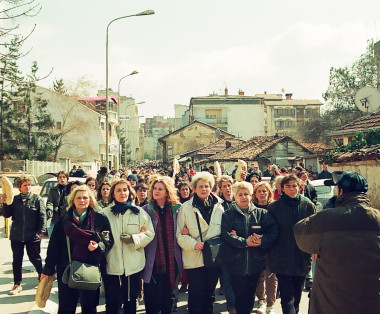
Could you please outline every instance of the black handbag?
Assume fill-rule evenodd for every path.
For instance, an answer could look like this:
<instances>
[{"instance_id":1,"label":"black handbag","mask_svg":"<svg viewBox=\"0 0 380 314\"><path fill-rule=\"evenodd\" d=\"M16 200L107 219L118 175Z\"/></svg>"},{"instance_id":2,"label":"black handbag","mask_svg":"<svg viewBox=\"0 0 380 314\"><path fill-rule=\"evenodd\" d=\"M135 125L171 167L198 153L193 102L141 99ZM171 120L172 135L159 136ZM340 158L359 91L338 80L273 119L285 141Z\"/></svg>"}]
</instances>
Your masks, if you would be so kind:
<instances>
[{"instance_id":1,"label":"black handbag","mask_svg":"<svg viewBox=\"0 0 380 314\"><path fill-rule=\"evenodd\" d=\"M221 265L223 261L223 257L222 248L224 243L220 236L219 237L215 237L208 240L204 241L203 240L202 234L200 226L198 213L195 213L199 232L200 236L201 242L204 242L204 247L202 251L204 266L207 267L215 267Z\"/></svg>"}]
</instances>

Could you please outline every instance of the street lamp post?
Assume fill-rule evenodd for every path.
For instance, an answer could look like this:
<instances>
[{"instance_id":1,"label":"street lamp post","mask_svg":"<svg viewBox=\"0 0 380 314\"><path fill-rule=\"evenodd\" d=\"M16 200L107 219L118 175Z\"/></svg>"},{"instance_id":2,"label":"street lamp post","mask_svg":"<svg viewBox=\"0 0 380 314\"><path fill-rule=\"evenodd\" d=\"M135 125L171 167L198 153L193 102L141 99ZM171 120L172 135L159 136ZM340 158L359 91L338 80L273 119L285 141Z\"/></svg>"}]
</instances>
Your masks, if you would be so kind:
<instances>
[{"instance_id":1,"label":"street lamp post","mask_svg":"<svg viewBox=\"0 0 380 314\"><path fill-rule=\"evenodd\" d=\"M122 19L135 16L139 16L150 15L154 14L154 10L148 10L132 15L124 16L111 20L108 24L106 30L106 166L109 167L109 125L108 127L109 121L109 111L108 113L109 108L108 89L108 31L111 24L116 21Z\"/></svg>"},{"instance_id":2,"label":"street lamp post","mask_svg":"<svg viewBox=\"0 0 380 314\"><path fill-rule=\"evenodd\" d=\"M120 145L120 137L121 132L120 123L120 105L121 107L120 100L121 99L120 92L120 85L122 80L132 75L138 74L139 72L135 70L129 74L124 76L119 80L118 85L117 96L118 94L118 120L119 130L118 134L119 138L119 145ZM121 150L119 146L119 153L118 156L119 164L121 164ZM125 107L127 108L131 105L129 105Z\"/></svg>"}]
</instances>

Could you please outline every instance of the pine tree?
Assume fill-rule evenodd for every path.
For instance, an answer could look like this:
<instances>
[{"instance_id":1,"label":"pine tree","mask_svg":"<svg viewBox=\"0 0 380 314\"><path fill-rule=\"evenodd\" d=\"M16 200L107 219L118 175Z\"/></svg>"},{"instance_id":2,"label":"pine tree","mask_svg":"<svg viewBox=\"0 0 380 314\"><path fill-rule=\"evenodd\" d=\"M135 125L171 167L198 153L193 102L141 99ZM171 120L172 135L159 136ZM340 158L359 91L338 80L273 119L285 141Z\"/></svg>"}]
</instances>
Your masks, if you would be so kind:
<instances>
[{"instance_id":1,"label":"pine tree","mask_svg":"<svg viewBox=\"0 0 380 314\"><path fill-rule=\"evenodd\" d=\"M0 158L3 158L7 155L17 153L17 142L12 135L13 132L17 132L17 127L20 120L20 112L22 112L22 108L18 108L15 103L24 97L21 92L21 86L23 82L24 78L18 66L17 61L23 56L20 51L21 44L19 38L20 37L15 37L9 43L5 44L6 52L0 57Z\"/></svg>"}]
</instances>

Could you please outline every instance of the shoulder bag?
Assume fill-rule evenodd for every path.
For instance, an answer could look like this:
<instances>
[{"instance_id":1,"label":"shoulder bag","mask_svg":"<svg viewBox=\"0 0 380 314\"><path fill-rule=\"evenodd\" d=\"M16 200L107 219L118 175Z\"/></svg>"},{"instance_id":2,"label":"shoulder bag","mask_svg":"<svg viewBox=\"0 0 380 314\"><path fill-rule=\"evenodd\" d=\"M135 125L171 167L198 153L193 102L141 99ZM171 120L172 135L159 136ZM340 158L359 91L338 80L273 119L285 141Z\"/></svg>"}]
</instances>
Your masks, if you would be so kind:
<instances>
[{"instance_id":1,"label":"shoulder bag","mask_svg":"<svg viewBox=\"0 0 380 314\"><path fill-rule=\"evenodd\" d=\"M67 284L70 288L82 290L95 290L99 288L102 280L101 277L100 269L98 265L93 265L77 261L71 261L70 241L68 236L66 236L67 245L69 261L69 264L66 268L62 277L62 283ZM93 218L91 221L91 230L93 230Z\"/></svg>"},{"instance_id":2,"label":"shoulder bag","mask_svg":"<svg viewBox=\"0 0 380 314\"><path fill-rule=\"evenodd\" d=\"M199 232L201 241L204 242L204 247L202 251L204 266L207 267L215 267L221 265L223 261L222 252L223 241L220 236L209 239L210 240L203 241L202 232L200 226L198 213L195 213Z\"/></svg>"}]
</instances>

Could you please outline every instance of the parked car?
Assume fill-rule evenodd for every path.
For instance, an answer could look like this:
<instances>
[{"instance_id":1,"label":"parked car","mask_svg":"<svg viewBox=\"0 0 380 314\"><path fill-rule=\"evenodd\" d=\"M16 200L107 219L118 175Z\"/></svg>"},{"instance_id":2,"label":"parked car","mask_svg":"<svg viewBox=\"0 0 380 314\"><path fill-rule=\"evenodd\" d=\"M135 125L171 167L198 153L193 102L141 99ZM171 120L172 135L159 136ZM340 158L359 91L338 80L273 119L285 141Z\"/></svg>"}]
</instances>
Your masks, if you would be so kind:
<instances>
[{"instance_id":1,"label":"parked car","mask_svg":"<svg viewBox=\"0 0 380 314\"><path fill-rule=\"evenodd\" d=\"M42 197L46 205L48 195L51 188L57 185L58 183L57 178L55 177L53 178L47 179L43 184L42 188L40 192L40 196ZM87 178L75 177L69 177L69 182L78 181L85 183L86 179Z\"/></svg>"},{"instance_id":2,"label":"parked car","mask_svg":"<svg viewBox=\"0 0 380 314\"><path fill-rule=\"evenodd\" d=\"M39 194L41 190L41 186L38 183L36 177L28 173L22 172L0 172L0 181L2 177L2 176L6 176L11 182L13 186L13 191L14 195L18 195L20 193L16 183L17 179L23 174L25 174L29 175L32 179L32 192L36 194ZM0 182L0 209L1 211L3 206L2 203L2 197L1 197L3 193L2 191L1 180Z\"/></svg>"},{"instance_id":3,"label":"parked car","mask_svg":"<svg viewBox=\"0 0 380 314\"><path fill-rule=\"evenodd\" d=\"M322 208L326 205L329 199L335 195L336 195L334 192L335 186L328 186L324 185L324 182L329 179L317 179L319 180L315 180L309 181L314 187L316 190L318 199L317 199L320 204L321 202Z\"/></svg>"}]
</instances>

